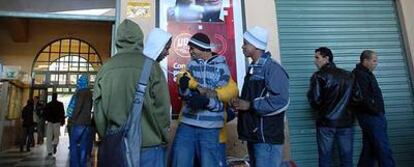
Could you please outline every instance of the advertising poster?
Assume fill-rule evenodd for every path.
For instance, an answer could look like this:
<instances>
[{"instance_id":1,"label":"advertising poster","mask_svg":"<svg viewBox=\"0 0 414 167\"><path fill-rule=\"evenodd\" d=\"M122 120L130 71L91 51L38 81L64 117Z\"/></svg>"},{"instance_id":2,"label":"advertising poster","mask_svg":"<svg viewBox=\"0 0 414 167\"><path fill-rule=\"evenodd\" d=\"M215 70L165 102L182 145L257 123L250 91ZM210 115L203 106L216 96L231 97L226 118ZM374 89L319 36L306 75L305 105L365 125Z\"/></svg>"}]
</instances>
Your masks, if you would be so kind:
<instances>
[{"instance_id":1,"label":"advertising poster","mask_svg":"<svg viewBox=\"0 0 414 167\"><path fill-rule=\"evenodd\" d=\"M174 80L174 76L182 70L190 60L189 48L187 44L191 36L199 32L206 33L209 37L213 47L212 51L225 57L230 69L232 78L240 84L240 78L238 78L238 73L244 74L245 69L244 58L241 50L242 38L242 20L240 2L234 3L234 0L160 0L159 17L159 24L161 28L169 32L173 35L172 44L169 55L161 64L167 72L167 75L172 106L172 114L176 116L180 112L181 104L178 93L178 88Z\"/></svg>"}]
</instances>

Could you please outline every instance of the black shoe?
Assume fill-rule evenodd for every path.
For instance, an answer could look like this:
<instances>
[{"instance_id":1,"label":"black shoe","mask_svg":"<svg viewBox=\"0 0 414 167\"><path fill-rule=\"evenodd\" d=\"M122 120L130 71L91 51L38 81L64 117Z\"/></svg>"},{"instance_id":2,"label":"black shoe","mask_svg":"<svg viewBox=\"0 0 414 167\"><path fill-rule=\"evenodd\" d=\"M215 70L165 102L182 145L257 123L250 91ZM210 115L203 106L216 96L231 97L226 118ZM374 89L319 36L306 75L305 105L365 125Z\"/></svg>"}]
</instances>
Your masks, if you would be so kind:
<instances>
[{"instance_id":1,"label":"black shoe","mask_svg":"<svg viewBox=\"0 0 414 167\"><path fill-rule=\"evenodd\" d=\"M20 152L23 152L23 146L20 147Z\"/></svg>"},{"instance_id":2,"label":"black shoe","mask_svg":"<svg viewBox=\"0 0 414 167\"><path fill-rule=\"evenodd\" d=\"M28 152L30 152L31 151L29 147L25 150Z\"/></svg>"}]
</instances>

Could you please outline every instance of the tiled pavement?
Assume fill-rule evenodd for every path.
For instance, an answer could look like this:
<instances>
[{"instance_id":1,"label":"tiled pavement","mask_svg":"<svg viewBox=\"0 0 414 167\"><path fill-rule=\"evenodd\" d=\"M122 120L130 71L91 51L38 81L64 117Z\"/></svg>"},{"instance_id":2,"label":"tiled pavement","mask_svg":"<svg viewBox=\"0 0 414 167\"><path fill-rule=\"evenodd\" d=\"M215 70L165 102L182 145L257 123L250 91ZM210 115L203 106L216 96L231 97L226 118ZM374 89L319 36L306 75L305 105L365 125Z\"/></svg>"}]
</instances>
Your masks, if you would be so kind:
<instances>
[{"instance_id":1,"label":"tiled pavement","mask_svg":"<svg viewBox=\"0 0 414 167\"><path fill-rule=\"evenodd\" d=\"M67 136L61 136L59 144L57 149L57 153L52 157L47 157L46 144L40 145L36 145L35 147L31 148L31 152L20 152L19 148L16 148L4 151L0 153L0 167L65 167L69 166L69 150L68 148L69 144L69 140Z\"/></svg>"}]
</instances>

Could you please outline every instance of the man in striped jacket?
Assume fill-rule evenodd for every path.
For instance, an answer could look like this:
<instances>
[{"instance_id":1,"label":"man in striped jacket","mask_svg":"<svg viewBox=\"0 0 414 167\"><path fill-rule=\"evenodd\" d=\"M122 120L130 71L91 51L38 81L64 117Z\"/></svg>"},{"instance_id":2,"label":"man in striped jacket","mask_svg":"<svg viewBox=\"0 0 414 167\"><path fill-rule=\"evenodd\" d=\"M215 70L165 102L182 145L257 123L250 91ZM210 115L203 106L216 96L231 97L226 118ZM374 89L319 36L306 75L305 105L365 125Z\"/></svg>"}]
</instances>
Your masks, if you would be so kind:
<instances>
[{"instance_id":1,"label":"man in striped jacket","mask_svg":"<svg viewBox=\"0 0 414 167\"><path fill-rule=\"evenodd\" d=\"M210 39L204 34L198 33L192 36L188 44L190 48L191 60L186 67L187 71L177 80L179 85L179 92L184 104L180 121L175 137L172 150L172 167L190 167L194 166L194 155L196 155L202 167L212 167L225 166L224 157L224 152L220 151L219 138L220 129L225 125L225 114L223 104L213 90L227 85L230 78L230 74L229 69L224 57L211 51ZM198 84L197 88L193 90L190 79L190 75ZM210 90L210 93L206 93L205 90Z\"/></svg>"}]
</instances>

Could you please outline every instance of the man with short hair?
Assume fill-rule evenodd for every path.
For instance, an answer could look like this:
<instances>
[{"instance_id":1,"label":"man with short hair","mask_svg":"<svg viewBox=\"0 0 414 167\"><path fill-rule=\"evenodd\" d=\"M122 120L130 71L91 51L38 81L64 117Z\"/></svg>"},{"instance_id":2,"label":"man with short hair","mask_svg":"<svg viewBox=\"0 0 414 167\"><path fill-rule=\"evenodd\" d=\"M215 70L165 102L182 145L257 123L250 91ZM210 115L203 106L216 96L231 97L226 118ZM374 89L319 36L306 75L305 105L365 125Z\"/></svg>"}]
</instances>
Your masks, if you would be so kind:
<instances>
[{"instance_id":1,"label":"man with short hair","mask_svg":"<svg viewBox=\"0 0 414 167\"><path fill-rule=\"evenodd\" d=\"M289 105L289 76L282 66L271 58L271 53L266 51L268 40L268 32L264 28L258 27L254 27L247 30L244 34L244 43L242 47L244 55L252 59L252 63L249 66L247 74L245 78L240 98L235 98L231 101L231 105L238 111L238 123L237 127L239 139L247 142L248 153L251 167L278 167L282 166L282 149L284 142L284 115Z\"/></svg>"},{"instance_id":2,"label":"man with short hair","mask_svg":"<svg viewBox=\"0 0 414 167\"><path fill-rule=\"evenodd\" d=\"M307 96L309 102L311 106L316 113L316 120L317 140L319 156L319 167L328 167L333 166L332 162L333 148L336 139L338 143L341 167L352 167L353 135L353 117L351 113L347 108L349 104L352 93L352 87L353 81L351 73L345 70L336 67L335 63L333 61L333 55L330 49L326 47L321 47L315 50L314 61L315 64L318 69L312 76L310 82L310 87Z\"/></svg>"},{"instance_id":3,"label":"man with short hair","mask_svg":"<svg viewBox=\"0 0 414 167\"><path fill-rule=\"evenodd\" d=\"M358 63L353 71L357 85L359 88L361 95L360 101L354 109L359 122L359 124L362 130L363 138L363 146L358 164L358 167L374 167L376 161L380 167L395 167L395 162L392 156L392 152L390 146L387 133L387 122L385 117L384 104L382 93L375 76L373 72L378 64L377 60L377 56L375 52L370 50L364 50L360 56L360 63Z\"/></svg>"}]
</instances>

